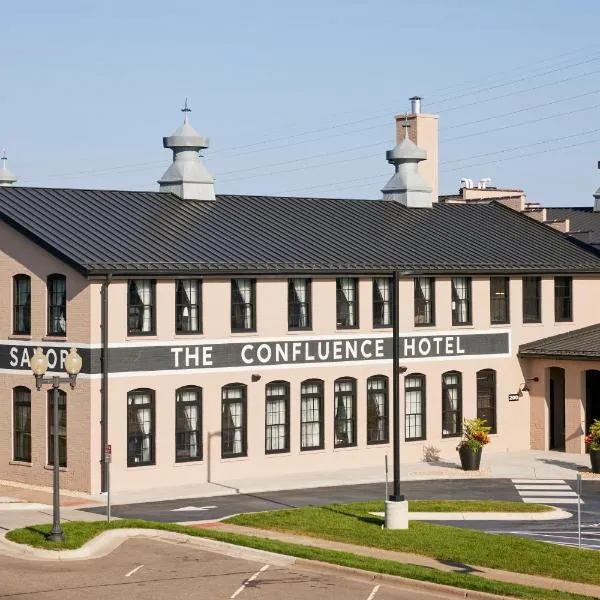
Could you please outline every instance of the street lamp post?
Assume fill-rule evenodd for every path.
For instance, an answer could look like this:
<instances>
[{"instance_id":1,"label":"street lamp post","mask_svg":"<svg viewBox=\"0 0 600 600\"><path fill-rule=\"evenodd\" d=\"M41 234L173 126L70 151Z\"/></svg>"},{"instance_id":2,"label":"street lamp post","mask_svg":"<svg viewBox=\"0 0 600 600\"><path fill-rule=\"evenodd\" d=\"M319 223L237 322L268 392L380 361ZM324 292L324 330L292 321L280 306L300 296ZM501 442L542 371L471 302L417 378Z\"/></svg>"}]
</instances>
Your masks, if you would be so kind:
<instances>
[{"instance_id":1,"label":"street lamp post","mask_svg":"<svg viewBox=\"0 0 600 600\"><path fill-rule=\"evenodd\" d=\"M64 362L65 370L69 377L52 376L44 377L48 368L48 360L41 347L37 347L31 360L31 367L35 378L37 391L41 390L44 383L52 386L53 394L53 521L51 533L47 537L48 541L63 542L65 538L60 525L59 448L58 421L59 415L58 408L60 384L68 382L72 390L75 388L77 376L81 369L82 359L75 348L71 348Z\"/></svg>"}]
</instances>

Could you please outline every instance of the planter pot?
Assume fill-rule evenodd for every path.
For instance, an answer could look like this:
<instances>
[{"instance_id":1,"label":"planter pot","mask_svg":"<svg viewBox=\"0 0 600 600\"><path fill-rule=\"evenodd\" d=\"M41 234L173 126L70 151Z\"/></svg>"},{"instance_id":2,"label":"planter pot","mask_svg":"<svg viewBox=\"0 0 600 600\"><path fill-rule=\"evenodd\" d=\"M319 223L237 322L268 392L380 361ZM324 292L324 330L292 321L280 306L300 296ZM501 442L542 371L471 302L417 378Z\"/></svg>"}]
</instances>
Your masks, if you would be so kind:
<instances>
[{"instance_id":1,"label":"planter pot","mask_svg":"<svg viewBox=\"0 0 600 600\"><path fill-rule=\"evenodd\" d=\"M475 451L468 447L463 447L458 450L461 462L462 470L472 471L479 470L482 452L482 448L477 449Z\"/></svg>"},{"instance_id":2,"label":"planter pot","mask_svg":"<svg viewBox=\"0 0 600 600\"><path fill-rule=\"evenodd\" d=\"M591 469L593 473L600 473L600 450L589 450L591 465Z\"/></svg>"}]
</instances>

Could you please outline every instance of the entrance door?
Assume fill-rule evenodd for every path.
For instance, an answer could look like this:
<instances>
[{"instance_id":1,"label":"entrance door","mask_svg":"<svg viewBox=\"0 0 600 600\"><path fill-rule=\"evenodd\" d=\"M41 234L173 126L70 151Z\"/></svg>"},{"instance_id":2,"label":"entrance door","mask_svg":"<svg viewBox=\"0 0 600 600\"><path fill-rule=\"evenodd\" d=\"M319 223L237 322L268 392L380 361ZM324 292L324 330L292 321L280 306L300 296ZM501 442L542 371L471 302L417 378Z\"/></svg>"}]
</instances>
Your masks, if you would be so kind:
<instances>
[{"instance_id":1,"label":"entrance door","mask_svg":"<svg viewBox=\"0 0 600 600\"><path fill-rule=\"evenodd\" d=\"M586 434L592 422L596 419L600 419L600 370L588 370L586 373L586 397L585 412Z\"/></svg>"},{"instance_id":2,"label":"entrance door","mask_svg":"<svg viewBox=\"0 0 600 600\"><path fill-rule=\"evenodd\" d=\"M565 378L564 369L554 367L549 369L550 373L549 384L550 382L549 413L549 446L550 450L554 450L565 451Z\"/></svg>"}]
</instances>

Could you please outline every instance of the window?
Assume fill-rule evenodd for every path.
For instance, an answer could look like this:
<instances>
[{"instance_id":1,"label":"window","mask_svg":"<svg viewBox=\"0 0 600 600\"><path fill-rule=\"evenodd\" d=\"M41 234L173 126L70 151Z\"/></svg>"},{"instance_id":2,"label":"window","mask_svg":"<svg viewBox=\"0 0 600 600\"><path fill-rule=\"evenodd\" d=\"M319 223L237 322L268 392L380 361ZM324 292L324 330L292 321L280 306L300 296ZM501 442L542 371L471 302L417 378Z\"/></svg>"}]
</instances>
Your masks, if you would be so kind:
<instances>
[{"instance_id":1,"label":"window","mask_svg":"<svg viewBox=\"0 0 600 600\"><path fill-rule=\"evenodd\" d=\"M523 323L537 323L541 322L541 277L523 277Z\"/></svg>"},{"instance_id":2,"label":"window","mask_svg":"<svg viewBox=\"0 0 600 600\"><path fill-rule=\"evenodd\" d=\"M289 452L289 383L281 381L277 381L267 384L266 389L265 420L265 453L272 453Z\"/></svg>"},{"instance_id":3,"label":"window","mask_svg":"<svg viewBox=\"0 0 600 600\"><path fill-rule=\"evenodd\" d=\"M127 450L127 466L131 467L155 464L155 404L154 391L149 389L137 389L128 393L127 426L127 435L128 439Z\"/></svg>"},{"instance_id":4,"label":"window","mask_svg":"<svg viewBox=\"0 0 600 600\"><path fill-rule=\"evenodd\" d=\"M509 285L510 279L507 277L490 277L490 320L492 324L506 324L510 322L509 293Z\"/></svg>"},{"instance_id":5,"label":"window","mask_svg":"<svg viewBox=\"0 0 600 600\"><path fill-rule=\"evenodd\" d=\"M222 388L222 458L227 458L239 456L246 456L247 452L246 409L246 386L242 384L232 384Z\"/></svg>"},{"instance_id":6,"label":"window","mask_svg":"<svg viewBox=\"0 0 600 600\"><path fill-rule=\"evenodd\" d=\"M175 318L176 324L176 333L184 334L187 333L198 333L202 331L201 285L201 281L197 279L189 280L176 280L176 314Z\"/></svg>"},{"instance_id":7,"label":"window","mask_svg":"<svg viewBox=\"0 0 600 600\"><path fill-rule=\"evenodd\" d=\"M13 391L13 459L16 461L31 462L31 393L29 389L25 387L16 387Z\"/></svg>"},{"instance_id":8,"label":"window","mask_svg":"<svg viewBox=\"0 0 600 600\"><path fill-rule=\"evenodd\" d=\"M477 387L477 417L486 421L487 426L491 427L491 433L496 433L496 372L491 369L480 370L476 375Z\"/></svg>"},{"instance_id":9,"label":"window","mask_svg":"<svg viewBox=\"0 0 600 600\"><path fill-rule=\"evenodd\" d=\"M388 378L384 376L372 376L367 381L367 444L387 443L389 441L388 434Z\"/></svg>"},{"instance_id":10,"label":"window","mask_svg":"<svg viewBox=\"0 0 600 600\"><path fill-rule=\"evenodd\" d=\"M462 392L461 373L455 371L442 374L442 437L447 437L460 436L462 429Z\"/></svg>"},{"instance_id":11,"label":"window","mask_svg":"<svg viewBox=\"0 0 600 600\"><path fill-rule=\"evenodd\" d=\"M58 389L58 433L59 467L67 467L67 394L63 391ZM48 456L47 465L54 465L54 390L48 390L48 416L47 420L48 426Z\"/></svg>"},{"instance_id":12,"label":"window","mask_svg":"<svg viewBox=\"0 0 600 600\"><path fill-rule=\"evenodd\" d=\"M13 333L16 335L31 335L31 281L29 276L25 275L16 275L13 279Z\"/></svg>"},{"instance_id":13,"label":"window","mask_svg":"<svg viewBox=\"0 0 600 600\"><path fill-rule=\"evenodd\" d=\"M471 310L472 305L471 292L471 277L454 277L452 280L452 325L470 325L472 321Z\"/></svg>"},{"instance_id":14,"label":"window","mask_svg":"<svg viewBox=\"0 0 600 600\"><path fill-rule=\"evenodd\" d=\"M359 326L358 313L358 279L348 277L336 278L336 313L337 329L357 328Z\"/></svg>"},{"instance_id":15,"label":"window","mask_svg":"<svg viewBox=\"0 0 600 600\"><path fill-rule=\"evenodd\" d=\"M435 325L435 282L434 278L426 277L417 277L414 281L414 304L415 326L426 326Z\"/></svg>"},{"instance_id":16,"label":"window","mask_svg":"<svg viewBox=\"0 0 600 600\"><path fill-rule=\"evenodd\" d=\"M405 437L406 441L415 440L422 440L426 439L425 415L426 415L425 405L425 376L421 374L412 374L405 377Z\"/></svg>"},{"instance_id":17,"label":"window","mask_svg":"<svg viewBox=\"0 0 600 600\"><path fill-rule=\"evenodd\" d=\"M201 388L189 386L176 389L176 439L175 462L184 462L198 460L202 460L202 392Z\"/></svg>"},{"instance_id":18,"label":"window","mask_svg":"<svg viewBox=\"0 0 600 600\"><path fill-rule=\"evenodd\" d=\"M356 446L356 380L351 378L337 379L334 385L334 448Z\"/></svg>"},{"instance_id":19,"label":"window","mask_svg":"<svg viewBox=\"0 0 600 600\"><path fill-rule=\"evenodd\" d=\"M256 320L255 279L232 279L231 284L231 328L232 332L251 331L256 331Z\"/></svg>"},{"instance_id":20,"label":"window","mask_svg":"<svg viewBox=\"0 0 600 600\"><path fill-rule=\"evenodd\" d=\"M58 274L53 274L48 277L47 282L48 328L48 336L66 336L66 276Z\"/></svg>"},{"instance_id":21,"label":"window","mask_svg":"<svg viewBox=\"0 0 600 600\"><path fill-rule=\"evenodd\" d=\"M555 322L561 322L572 321L572 277L568 276L562 276L560 277L555 277L554 282L555 315Z\"/></svg>"},{"instance_id":22,"label":"window","mask_svg":"<svg viewBox=\"0 0 600 600\"><path fill-rule=\"evenodd\" d=\"M392 301L392 296L393 280L390 278L373 278L373 327L391 327Z\"/></svg>"},{"instance_id":23,"label":"window","mask_svg":"<svg viewBox=\"0 0 600 600\"><path fill-rule=\"evenodd\" d=\"M320 380L308 380L301 383L301 450L308 450L321 449L324 447L323 426L323 382Z\"/></svg>"},{"instance_id":24,"label":"window","mask_svg":"<svg viewBox=\"0 0 600 600\"><path fill-rule=\"evenodd\" d=\"M155 280L143 279L129 280L128 295L128 335L149 335L155 333Z\"/></svg>"},{"instance_id":25,"label":"window","mask_svg":"<svg viewBox=\"0 0 600 600\"><path fill-rule=\"evenodd\" d=\"M289 330L306 329L311 329L311 280L303 278L293 278L288 280L288 326Z\"/></svg>"}]
</instances>

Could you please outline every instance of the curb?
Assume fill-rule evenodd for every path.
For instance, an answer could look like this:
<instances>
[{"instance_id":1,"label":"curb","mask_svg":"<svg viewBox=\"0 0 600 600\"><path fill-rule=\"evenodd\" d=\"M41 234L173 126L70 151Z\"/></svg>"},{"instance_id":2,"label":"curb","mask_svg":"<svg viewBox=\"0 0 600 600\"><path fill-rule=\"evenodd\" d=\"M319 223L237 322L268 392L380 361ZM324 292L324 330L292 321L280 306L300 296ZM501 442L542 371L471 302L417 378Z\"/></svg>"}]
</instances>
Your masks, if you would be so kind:
<instances>
[{"instance_id":1,"label":"curb","mask_svg":"<svg viewBox=\"0 0 600 600\"><path fill-rule=\"evenodd\" d=\"M408 520L447 521L541 521L567 519L571 517L572 513L563 510L552 506L552 510L541 512L514 512L516 513L505 512L408 512ZM373 516L384 517L385 512L370 512Z\"/></svg>"},{"instance_id":2,"label":"curb","mask_svg":"<svg viewBox=\"0 0 600 600\"><path fill-rule=\"evenodd\" d=\"M0 503L0 512L7 511L30 510L52 510L52 505L37 503L33 503L16 501L12 502Z\"/></svg>"}]
</instances>

